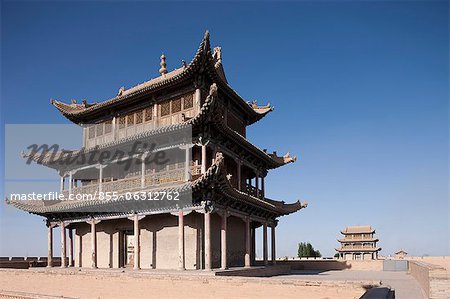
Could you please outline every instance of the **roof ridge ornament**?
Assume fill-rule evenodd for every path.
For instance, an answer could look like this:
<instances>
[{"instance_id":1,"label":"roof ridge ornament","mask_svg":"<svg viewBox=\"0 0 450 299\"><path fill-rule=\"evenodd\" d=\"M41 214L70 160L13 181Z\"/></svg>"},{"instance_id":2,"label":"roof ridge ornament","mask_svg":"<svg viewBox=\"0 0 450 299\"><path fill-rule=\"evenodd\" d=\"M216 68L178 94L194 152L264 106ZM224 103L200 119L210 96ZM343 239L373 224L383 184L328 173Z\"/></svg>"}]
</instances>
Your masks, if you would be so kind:
<instances>
[{"instance_id":1,"label":"roof ridge ornament","mask_svg":"<svg viewBox=\"0 0 450 299\"><path fill-rule=\"evenodd\" d=\"M203 46L203 50L205 51L210 50L210 34L208 30L206 30L203 41L204 42Z\"/></svg>"},{"instance_id":2,"label":"roof ridge ornament","mask_svg":"<svg viewBox=\"0 0 450 299\"><path fill-rule=\"evenodd\" d=\"M218 90L216 83L214 83L210 86L209 95L209 96L213 96L213 97L217 96L217 92Z\"/></svg>"},{"instance_id":3,"label":"roof ridge ornament","mask_svg":"<svg viewBox=\"0 0 450 299\"><path fill-rule=\"evenodd\" d=\"M221 48L222 47L218 46L213 49L213 57L215 64L216 69L219 65L220 64L222 64L222 57Z\"/></svg>"},{"instance_id":4,"label":"roof ridge ornament","mask_svg":"<svg viewBox=\"0 0 450 299\"><path fill-rule=\"evenodd\" d=\"M125 91L125 87L124 86L120 87L120 89L118 91L117 96L121 96L124 92Z\"/></svg>"},{"instance_id":5,"label":"roof ridge ornament","mask_svg":"<svg viewBox=\"0 0 450 299\"><path fill-rule=\"evenodd\" d=\"M160 64L161 68L160 67L159 71L162 76L165 76L168 72L166 68L167 64L166 63L166 57L163 53L160 58L161 60Z\"/></svg>"}]
</instances>

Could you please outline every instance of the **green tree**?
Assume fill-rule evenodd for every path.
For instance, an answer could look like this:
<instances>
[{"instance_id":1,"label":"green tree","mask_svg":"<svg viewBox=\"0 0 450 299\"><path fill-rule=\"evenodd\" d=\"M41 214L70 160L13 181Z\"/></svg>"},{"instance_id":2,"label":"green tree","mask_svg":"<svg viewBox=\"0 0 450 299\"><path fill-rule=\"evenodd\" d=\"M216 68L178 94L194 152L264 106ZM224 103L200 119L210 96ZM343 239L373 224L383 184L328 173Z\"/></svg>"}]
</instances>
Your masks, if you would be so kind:
<instances>
[{"instance_id":1,"label":"green tree","mask_svg":"<svg viewBox=\"0 0 450 299\"><path fill-rule=\"evenodd\" d=\"M314 258L322 256L319 250L315 250L313 246L308 242L309 243L303 242L302 242L298 244L298 256L299 258L306 257L314 257Z\"/></svg>"}]
</instances>

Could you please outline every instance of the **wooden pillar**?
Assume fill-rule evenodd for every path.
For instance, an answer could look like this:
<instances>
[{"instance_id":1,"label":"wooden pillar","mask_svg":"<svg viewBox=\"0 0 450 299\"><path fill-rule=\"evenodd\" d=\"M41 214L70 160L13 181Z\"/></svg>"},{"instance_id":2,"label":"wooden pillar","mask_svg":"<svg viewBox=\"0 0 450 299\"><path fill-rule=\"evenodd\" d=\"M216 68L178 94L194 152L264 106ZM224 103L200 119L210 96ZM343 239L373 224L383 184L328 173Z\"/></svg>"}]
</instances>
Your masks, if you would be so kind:
<instances>
[{"instance_id":1,"label":"wooden pillar","mask_svg":"<svg viewBox=\"0 0 450 299\"><path fill-rule=\"evenodd\" d=\"M180 209L178 212L178 247L179 251L178 255L179 257L179 270L185 270L185 257L184 238L184 218L183 211Z\"/></svg>"},{"instance_id":2,"label":"wooden pillar","mask_svg":"<svg viewBox=\"0 0 450 299\"><path fill-rule=\"evenodd\" d=\"M241 190L241 162L239 159L237 162L237 182L238 180L237 184L238 190L242 191Z\"/></svg>"},{"instance_id":3,"label":"wooden pillar","mask_svg":"<svg viewBox=\"0 0 450 299\"><path fill-rule=\"evenodd\" d=\"M267 223L263 223L263 253L264 265L268 265L268 250L267 233Z\"/></svg>"},{"instance_id":4,"label":"wooden pillar","mask_svg":"<svg viewBox=\"0 0 450 299\"><path fill-rule=\"evenodd\" d=\"M69 251L69 262L68 266L71 267L75 266L74 265L73 248L73 230L74 229L70 228L68 230Z\"/></svg>"},{"instance_id":5,"label":"wooden pillar","mask_svg":"<svg viewBox=\"0 0 450 299\"><path fill-rule=\"evenodd\" d=\"M117 117L113 116L111 125L111 129L113 136L113 140L117 140L118 138L117 139L117 134L116 130L117 130L116 122L116 118Z\"/></svg>"},{"instance_id":6,"label":"wooden pillar","mask_svg":"<svg viewBox=\"0 0 450 299\"><path fill-rule=\"evenodd\" d=\"M134 214L134 222L133 220L134 226L134 230L133 228L134 236L134 262L133 269L135 270L139 270L140 268L140 239L139 220L139 216L136 214Z\"/></svg>"},{"instance_id":7,"label":"wooden pillar","mask_svg":"<svg viewBox=\"0 0 450 299\"><path fill-rule=\"evenodd\" d=\"M227 269L227 218L228 216L226 211L225 211L222 216L221 227L221 269Z\"/></svg>"},{"instance_id":8,"label":"wooden pillar","mask_svg":"<svg viewBox=\"0 0 450 299\"><path fill-rule=\"evenodd\" d=\"M255 182L256 196L258 199L259 195L259 176L258 172L256 172L255 177Z\"/></svg>"},{"instance_id":9,"label":"wooden pillar","mask_svg":"<svg viewBox=\"0 0 450 299\"><path fill-rule=\"evenodd\" d=\"M91 268L97 268L97 253L96 234L96 228L97 220L93 219L90 221L91 229Z\"/></svg>"},{"instance_id":10,"label":"wooden pillar","mask_svg":"<svg viewBox=\"0 0 450 299\"><path fill-rule=\"evenodd\" d=\"M261 178L261 197L264 198L265 194L265 184L264 179L265 179L263 175Z\"/></svg>"},{"instance_id":11,"label":"wooden pillar","mask_svg":"<svg viewBox=\"0 0 450 299\"><path fill-rule=\"evenodd\" d=\"M212 268L211 247L211 213L207 211L204 213L204 217L205 237L205 270L211 270Z\"/></svg>"},{"instance_id":12,"label":"wooden pillar","mask_svg":"<svg viewBox=\"0 0 450 299\"><path fill-rule=\"evenodd\" d=\"M82 267L82 255L83 249L82 238L81 234L77 235L76 235L78 247L77 256L77 262L76 266L78 267Z\"/></svg>"},{"instance_id":13,"label":"wooden pillar","mask_svg":"<svg viewBox=\"0 0 450 299\"><path fill-rule=\"evenodd\" d=\"M254 265L255 261L256 251L255 253L256 247L256 232L255 228L251 228L251 253L250 257L251 261L251 264Z\"/></svg>"},{"instance_id":14,"label":"wooden pillar","mask_svg":"<svg viewBox=\"0 0 450 299\"><path fill-rule=\"evenodd\" d=\"M47 267L52 267L53 265L53 227L55 226L49 223L47 224L48 230L48 248L47 263Z\"/></svg>"},{"instance_id":15,"label":"wooden pillar","mask_svg":"<svg viewBox=\"0 0 450 299\"><path fill-rule=\"evenodd\" d=\"M250 260L251 242L250 229L251 231L250 223L250 219L247 217L245 220L246 227L245 230L245 262L244 266L247 268L251 266Z\"/></svg>"},{"instance_id":16,"label":"wooden pillar","mask_svg":"<svg viewBox=\"0 0 450 299\"><path fill-rule=\"evenodd\" d=\"M69 189L69 196L72 192L72 180L73 174L72 176L72 171L70 171L69 174L69 181L68 185Z\"/></svg>"},{"instance_id":17,"label":"wooden pillar","mask_svg":"<svg viewBox=\"0 0 450 299\"><path fill-rule=\"evenodd\" d=\"M202 145L201 148L201 172L202 174L206 173L206 145Z\"/></svg>"},{"instance_id":18,"label":"wooden pillar","mask_svg":"<svg viewBox=\"0 0 450 299\"><path fill-rule=\"evenodd\" d=\"M187 144L186 146L185 153L185 180L187 183L190 179L191 178L190 173L190 148Z\"/></svg>"},{"instance_id":19,"label":"wooden pillar","mask_svg":"<svg viewBox=\"0 0 450 299\"><path fill-rule=\"evenodd\" d=\"M146 169L145 164L145 158L143 155L142 159L141 168L141 188L144 188L145 186L145 173Z\"/></svg>"},{"instance_id":20,"label":"wooden pillar","mask_svg":"<svg viewBox=\"0 0 450 299\"><path fill-rule=\"evenodd\" d=\"M60 223L61 241L61 267L63 268L67 267L66 258L66 239L65 228L65 224L62 220Z\"/></svg>"},{"instance_id":21,"label":"wooden pillar","mask_svg":"<svg viewBox=\"0 0 450 299\"><path fill-rule=\"evenodd\" d=\"M276 263L276 247L275 230L275 225L274 223L271 227L271 242L272 260L272 264L275 265Z\"/></svg>"},{"instance_id":22,"label":"wooden pillar","mask_svg":"<svg viewBox=\"0 0 450 299\"><path fill-rule=\"evenodd\" d=\"M101 164L99 167L99 192L102 192L102 188L103 172L103 167Z\"/></svg>"},{"instance_id":23,"label":"wooden pillar","mask_svg":"<svg viewBox=\"0 0 450 299\"><path fill-rule=\"evenodd\" d=\"M64 176L61 176L60 179L60 192L61 194L64 190Z\"/></svg>"}]
</instances>

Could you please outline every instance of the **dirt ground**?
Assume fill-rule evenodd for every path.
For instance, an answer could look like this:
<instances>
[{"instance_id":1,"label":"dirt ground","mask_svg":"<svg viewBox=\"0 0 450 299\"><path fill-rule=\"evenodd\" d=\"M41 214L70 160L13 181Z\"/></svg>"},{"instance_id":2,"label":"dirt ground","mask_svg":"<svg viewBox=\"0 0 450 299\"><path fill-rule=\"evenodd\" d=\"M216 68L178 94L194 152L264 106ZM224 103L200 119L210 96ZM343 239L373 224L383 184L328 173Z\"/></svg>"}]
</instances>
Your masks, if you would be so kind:
<instances>
[{"instance_id":1,"label":"dirt ground","mask_svg":"<svg viewBox=\"0 0 450 299\"><path fill-rule=\"evenodd\" d=\"M31 298L27 294L34 294L74 298L225 298L293 298L318 299L326 298L341 299L358 298L365 292L360 283L338 282L325 282L270 278L217 277L210 275L183 274L185 275L152 274L140 273L138 275L129 273L113 272L54 271L16 270L0 269L0 298L5 298L11 292L19 292L24 293L21 298Z\"/></svg>"}]
</instances>

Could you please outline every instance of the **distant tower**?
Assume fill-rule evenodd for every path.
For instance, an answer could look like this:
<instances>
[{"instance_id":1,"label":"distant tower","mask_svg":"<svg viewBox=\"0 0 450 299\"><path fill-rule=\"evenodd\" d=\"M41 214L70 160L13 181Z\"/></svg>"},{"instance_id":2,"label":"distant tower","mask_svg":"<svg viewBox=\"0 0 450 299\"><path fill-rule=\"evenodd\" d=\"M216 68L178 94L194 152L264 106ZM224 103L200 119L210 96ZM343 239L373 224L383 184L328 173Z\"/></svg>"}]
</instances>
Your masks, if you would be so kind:
<instances>
[{"instance_id":1,"label":"distant tower","mask_svg":"<svg viewBox=\"0 0 450 299\"><path fill-rule=\"evenodd\" d=\"M375 244L379 241L375 236L374 238L375 230L370 226L366 225L364 226L348 226L345 230L340 232L344 235L344 238L337 240L341 243L341 247L336 249L338 252L340 259L351 260L369 260L378 259L378 252L382 249Z\"/></svg>"}]
</instances>

